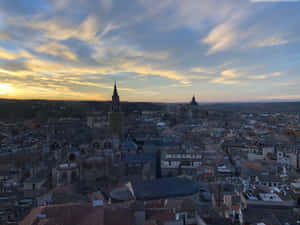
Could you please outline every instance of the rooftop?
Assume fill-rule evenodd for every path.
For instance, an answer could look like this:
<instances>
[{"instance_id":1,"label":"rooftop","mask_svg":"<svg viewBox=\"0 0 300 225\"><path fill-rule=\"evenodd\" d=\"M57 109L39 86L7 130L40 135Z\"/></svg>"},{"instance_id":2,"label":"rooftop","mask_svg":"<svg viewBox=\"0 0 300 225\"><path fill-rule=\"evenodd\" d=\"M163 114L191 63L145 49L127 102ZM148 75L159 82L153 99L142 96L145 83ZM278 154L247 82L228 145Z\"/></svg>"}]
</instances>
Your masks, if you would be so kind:
<instances>
[{"instance_id":1,"label":"rooftop","mask_svg":"<svg viewBox=\"0 0 300 225\"><path fill-rule=\"evenodd\" d=\"M128 184L131 186L133 194L137 200L146 200L166 198L170 198L175 197L192 195L198 192L198 184L192 181L182 178L173 177L169 178L163 178L155 180L140 181L131 183Z\"/></svg>"},{"instance_id":2,"label":"rooftop","mask_svg":"<svg viewBox=\"0 0 300 225\"><path fill-rule=\"evenodd\" d=\"M92 204L83 204L71 203L69 204L64 204L38 207L32 210L29 215L24 218L18 225L42 225L40 224L55 225L59 224L62 225L103 225L103 207L93 207ZM39 217L36 215L41 215L42 214L44 218Z\"/></svg>"}]
</instances>

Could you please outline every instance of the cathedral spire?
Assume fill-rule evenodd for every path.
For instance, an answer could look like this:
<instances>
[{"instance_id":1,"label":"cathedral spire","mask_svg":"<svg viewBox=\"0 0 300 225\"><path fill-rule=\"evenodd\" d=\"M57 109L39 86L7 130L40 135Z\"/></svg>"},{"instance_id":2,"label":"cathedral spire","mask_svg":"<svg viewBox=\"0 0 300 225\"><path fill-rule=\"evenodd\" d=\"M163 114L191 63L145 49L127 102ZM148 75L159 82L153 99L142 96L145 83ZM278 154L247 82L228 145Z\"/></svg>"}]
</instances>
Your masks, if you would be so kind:
<instances>
[{"instance_id":1,"label":"cathedral spire","mask_svg":"<svg viewBox=\"0 0 300 225\"><path fill-rule=\"evenodd\" d=\"M114 91L113 95L118 95L117 88L116 79L115 82L114 87Z\"/></svg>"},{"instance_id":2,"label":"cathedral spire","mask_svg":"<svg viewBox=\"0 0 300 225\"><path fill-rule=\"evenodd\" d=\"M113 94L112 99L112 111L115 112L120 112L120 103L119 96L118 94L116 81L115 81Z\"/></svg>"},{"instance_id":3,"label":"cathedral spire","mask_svg":"<svg viewBox=\"0 0 300 225\"><path fill-rule=\"evenodd\" d=\"M122 113L120 101L117 89L117 83L115 80L114 87L111 105L111 111L109 114L109 118L110 128L113 135L116 135L120 137L118 138L123 138L123 122L124 120L123 113Z\"/></svg>"}]
</instances>

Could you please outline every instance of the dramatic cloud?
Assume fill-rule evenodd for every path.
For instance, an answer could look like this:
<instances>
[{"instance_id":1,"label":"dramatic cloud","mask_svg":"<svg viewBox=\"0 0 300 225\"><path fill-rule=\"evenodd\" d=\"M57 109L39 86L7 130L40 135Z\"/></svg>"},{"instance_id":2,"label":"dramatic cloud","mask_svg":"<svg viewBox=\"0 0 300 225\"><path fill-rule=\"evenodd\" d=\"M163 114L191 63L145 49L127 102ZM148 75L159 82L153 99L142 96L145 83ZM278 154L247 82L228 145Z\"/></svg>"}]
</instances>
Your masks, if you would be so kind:
<instances>
[{"instance_id":1,"label":"dramatic cloud","mask_svg":"<svg viewBox=\"0 0 300 225\"><path fill-rule=\"evenodd\" d=\"M220 25L219 25L211 31L208 35L203 41L205 43L211 45L211 47L208 52L207 54L211 54L220 51L222 51L230 49L237 40L238 38L238 33L235 32L233 27L231 25L227 24L222 24Z\"/></svg>"},{"instance_id":2,"label":"dramatic cloud","mask_svg":"<svg viewBox=\"0 0 300 225\"><path fill-rule=\"evenodd\" d=\"M0 48L0 58L3 59L13 60L19 58L23 58L23 57L27 58L31 58L32 56L31 54L24 50L18 51L10 51L6 49L2 48Z\"/></svg>"},{"instance_id":3,"label":"dramatic cloud","mask_svg":"<svg viewBox=\"0 0 300 225\"><path fill-rule=\"evenodd\" d=\"M71 60L76 60L77 58L77 56L73 53L71 52L69 48L59 43L55 42L49 42L49 43L39 46L35 49L36 51L52 55L65 58Z\"/></svg>"},{"instance_id":4,"label":"dramatic cloud","mask_svg":"<svg viewBox=\"0 0 300 225\"><path fill-rule=\"evenodd\" d=\"M233 70L235 69L229 69L231 70L226 70L221 72L221 76L215 78L210 82L214 83L229 84L238 84L239 82L239 81L235 79L239 77L240 77L240 76L237 71Z\"/></svg>"},{"instance_id":5,"label":"dramatic cloud","mask_svg":"<svg viewBox=\"0 0 300 225\"><path fill-rule=\"evenodd\" d=\"M272 3L264 4L248 0L243 1L237 0L220 1L216 0L190 0L186 1L176 0L135 0L131 1L111 0L48 0L38 1L10 0L0 4L0 97L11 98L81 99L105 100L110 98L114 80L118 80L123 100L152 101L187 101L194 93L199 95L200 101L225 101L230 100L240 99L246 100L257 99L268 94L275 96L274 81L280 89L283 96L295 96L294 89L279 84L295 83L300 85L299 75L300 69L299 58L300 44L299 18L300 3ZM248 85L249 89L244 89L242 85ZM213 92L218 86L219 92ZM255 89L260 91L250 92Z\"/></svg>"}]
</instances>

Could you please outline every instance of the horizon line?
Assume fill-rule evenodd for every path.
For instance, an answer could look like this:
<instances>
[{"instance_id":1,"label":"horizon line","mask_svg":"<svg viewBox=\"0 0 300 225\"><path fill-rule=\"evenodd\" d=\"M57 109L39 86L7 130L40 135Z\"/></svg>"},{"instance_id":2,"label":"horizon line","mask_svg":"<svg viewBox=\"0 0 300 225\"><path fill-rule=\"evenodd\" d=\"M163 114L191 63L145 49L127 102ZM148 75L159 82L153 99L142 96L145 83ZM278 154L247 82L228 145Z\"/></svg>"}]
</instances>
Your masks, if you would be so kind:
<instances>
[{"instance_id":1,"label":"horizon line","mask_svg":"<svg viewBox=\"0 0 300 225\"><path fill-rule=\"evenodd\" d=\"M241 103L239 104L248 103L299 103L300 99L274 99L270 100L259 100L239 101L209 101L205 102L201 101L197 101L197 103L201 105L206 104L230 104L237 103L235 104ZM13 101L51 101L72 102L111 102L111 100L83 100L77 99L79 100L73 99L40 99L36 98L28 99L5 98L0 98L0 101L4 100ZM160 101L120 101L122 104L122 102L131 103L147 103L168 104L188 104L191 102L189 101L180 101L176 102Z\"/></svg>"}]
</instances>

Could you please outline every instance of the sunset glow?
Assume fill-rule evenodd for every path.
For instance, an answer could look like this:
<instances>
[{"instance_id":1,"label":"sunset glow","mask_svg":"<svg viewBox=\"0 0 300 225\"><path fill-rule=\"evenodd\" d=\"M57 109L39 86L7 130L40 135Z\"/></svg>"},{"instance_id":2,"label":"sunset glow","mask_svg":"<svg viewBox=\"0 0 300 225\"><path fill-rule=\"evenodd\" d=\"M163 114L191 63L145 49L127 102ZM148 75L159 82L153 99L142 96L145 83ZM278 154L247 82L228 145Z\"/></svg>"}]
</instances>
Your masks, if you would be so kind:
<instances>
[{"instance_id":1,"label":"sunset glow","mask_svg":"<svg viewBox=\"0 0 300 225\"><path fill-rule=\"evenodd\" d=\"M13 94L13 87L12 89L11 85L7 84L1 84L0 82L0 95L9 95Z\"/></svg>"},{"instance_id":2,"label":"sunset glow","mask_svg":"<svg viewBox=\"0 0 300 225\"><path fill-rule=\"evenodd\" d=\"M200 102L277 100L275 99L299 100L300 70L299 48L300 1L274 1L198 0L182 1L136 0L132 1L106 0L80 0L76 1L66 0L44 0L40 1L10 0L1 2L0 11L0 98L94 100L110 100L113 82L117 80L124 101L133 101L180 102L189 100L194 93Z\"/></svg>"}]
</instances>

